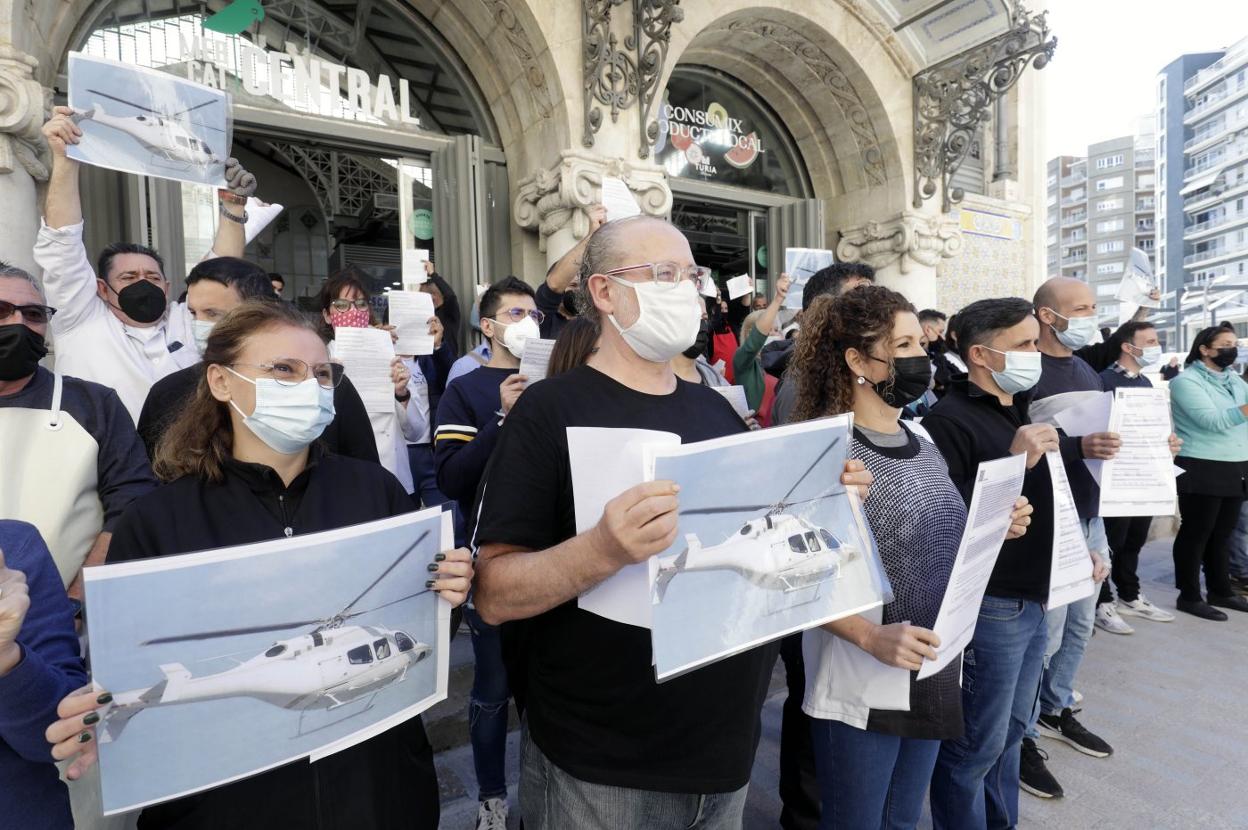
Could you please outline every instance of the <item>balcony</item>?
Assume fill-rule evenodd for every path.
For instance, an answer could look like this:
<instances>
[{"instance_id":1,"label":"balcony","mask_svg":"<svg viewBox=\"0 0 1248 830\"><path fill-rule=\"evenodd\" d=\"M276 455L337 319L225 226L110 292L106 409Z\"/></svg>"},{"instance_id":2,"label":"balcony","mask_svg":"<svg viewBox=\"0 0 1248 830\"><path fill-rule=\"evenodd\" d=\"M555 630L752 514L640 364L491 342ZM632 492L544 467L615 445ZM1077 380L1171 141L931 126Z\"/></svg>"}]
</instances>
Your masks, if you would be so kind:
<instances>
[{"instance_id":1,"label":"balcony","mask_svg":"<svg viewBox=\"0 0 1248 830\"><path fill-rule=\"evenodd\" d=\"M1061 187L1065 188L1077 186L1086 182L1087 178L1086 174L1074 174L1061 178Z\"/></svg>"},{"instance_id":2,"label":"balcony","mask_svg":"<svg viewBox=\"0 0 1248 830\"><path fill-rule=\"evenodd\" d=\"M1248 210L1242 211L1228 211L1206 220L1184 227L1184 237L1188 238L1200 235L1218 229L1243 223L1248 221Z\"/></svg>"},{"instance_id":3,"label":"balcony","mask_svg":"<svg viewBox=\"0 0 1248 830\"><path fill-rule=\"evenodd\" d=\"M1152 198L1137 199L1136 206L1136 212L1149 212L1155 210L1155 200Z\"/></svg>"},{"instance_id":4,"label":"balcony","mask_svg":"<svg viewBox=\"0 0 1248 830\"><path fill-rule=\"evenodd\" d=\"M1187 181L1194 178L1200 174L1248 156L1248 142L1238 142L1210 152L1188 166L1185 171L1184 180Z\"/></svg>"},{"instance_id":5,"label":"balcony","mask_svg":"<svg viewBox=\"0 0 1248 830\"><path fill-rule=\"evenodd\" d=\"M1064 207L1072 206L1086 203L1087 195L1085 191L1080 191L1077 193L1073 193L1062 199L1060 204Z\"/></svg>"},{"instance_id":6,"label":"balcony","mask_svg":"<svg viewBox=\"0 0 1248 830\"><path fill-rule=\"evenodd\" d=\"M1188 110L1183 117L1183 125L1190 125L1205 115L1220 108L1235 99L1242 96L1248 89L1248 83L1238 83L1233 85L1229 84L1219 91L1211 93L1199 104Z\"/></svg>"},{"instance_id":7,"label":"balcony","mask_svg":"<svg viewBox=\"0 0 1248 830\"><path fill-rule=\"evenodd\" d=\"M1202 125L1202 129L1184 144L1184 151L1191 151L1198 146L1210 143L1224 136L1229 132L1234 131L1248 124L1248 115L1227 115L1215 123L1208 125Z\"/></svg>"},{"instance_id":8,"label":"balcony","mask_svg":"<svg viewBox=\"0 0 1248 830\"><path fill-rule=\"evenodd\" d=\"M1183 90L1185 94L1207 83L1215 81L1221 74L1237 67L1248 59L1248 49L1241 47L1226 54L1213 63L1193 75L1184 83Z\"/></svg>"},{"instance_id":9,"label":"balcony","mask_svg":"<svg viewBox=\"0 0 1248 830\"><path fill-rule=\"evenodd\" d=\"M1220 259L1241 254L1248 254L1248 242L1238 242L1227 245L1219 245L1184 257L1184 267L1191 267L1198 263L1212 263Z\"/></svg>"},{"instance_id":10,"label":"balcony","mask_svg":"<svg viewBox=\"0 0 1248 830\"><path fill-rule=\"evenodd\" d=\"M1144 167L1149 168L1153 167L1155 162L1155 154L1151 151L1144 153L1138 153L1135 155L1134 166L1138 168Z\"/></svg>"},{"instance_id":11,"label":"balcony","mask_svg":"<svg viewBox=\"0 0 1248 830\"><path fill-rule=\"evenodd\" d=\"M1063 267L1078 265L1086 263L1087 259L1086 251L1081 252L1066 256L1061 259L1061 263Z\"/></svg>"},{"instance_id":12,"label":"balcony","mask_svg":"<svg viewBox=\"0 0 1248 830\"><path fill-rule=\"evenodd\" d=\"M1137 223L1135 232L1138 234L1143 233L1150 233L1154 231L1155 227L1155 223L1152 221L1142 221Z\"/></svg>"},{"instance_id":13,"label":"balcony","mask_svg":"<svg viewBox=\"0 0 1248 830\"><path fill-rule=\"evenodd\" d=\"M1087 219L1087 215L1086 212L1081 211L1079 212L1073 212L1062 217L1061 224L1064 227L1085 223Z\"/></svg>"}]
</instances>

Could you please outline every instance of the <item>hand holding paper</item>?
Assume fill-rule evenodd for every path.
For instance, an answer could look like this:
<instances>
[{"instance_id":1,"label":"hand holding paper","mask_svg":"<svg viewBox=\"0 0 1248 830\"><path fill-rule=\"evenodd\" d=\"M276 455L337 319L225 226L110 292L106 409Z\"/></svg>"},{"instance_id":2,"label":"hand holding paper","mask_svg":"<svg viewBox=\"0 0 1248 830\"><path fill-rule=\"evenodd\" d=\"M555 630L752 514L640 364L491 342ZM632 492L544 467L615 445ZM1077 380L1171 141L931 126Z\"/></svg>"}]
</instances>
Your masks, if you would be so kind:
<instances>
[{"instance_id":1,"label":"hand holding paper","mask_svg":"<svg viewBox=\"0 0 1248 830\"><path fill-rule=\"evenodd\" d=\"M737 299L749 293L753 288L751 279L747 274L743 274L725 281L729 299Z\"/></svg>"}]
</instances>

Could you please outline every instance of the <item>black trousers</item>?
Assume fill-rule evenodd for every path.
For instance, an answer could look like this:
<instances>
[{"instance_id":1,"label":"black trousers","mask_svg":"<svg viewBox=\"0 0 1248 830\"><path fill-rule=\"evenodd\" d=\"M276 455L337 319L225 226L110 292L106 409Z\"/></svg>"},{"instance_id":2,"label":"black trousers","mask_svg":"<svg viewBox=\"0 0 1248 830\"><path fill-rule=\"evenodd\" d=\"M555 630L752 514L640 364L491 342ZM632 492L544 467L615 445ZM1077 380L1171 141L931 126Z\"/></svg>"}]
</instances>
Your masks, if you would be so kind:
<instances>
[{"instance_id":1,"label":"black trousers","mask_svg":"<svg viewBox=\"0 0 1248 830\"><path fill-rule=\"evenodd\" d=\"M1140 590L1138 571L1139 554L1147 539L1153 517L1115 517L1103 519L1112 559L1111 578L1121 601L1128 602L1138 599ZM1099 603L1111 602L1113 598L1108 579L1101 584Z\"/></svg>"},{"instance_id":2,"label":"black trousers","mask_svg":"<svg viewBox=\"0 0 1248 830\"><path fill-rule=\"evenodd\" d=\"M1229 497L1190 493L1180 493L1178 499L1182 523L1174 542L1173 553L1176 581L1182 599L1201 600L1200 574L1203 566L1207 591L1210 595L1229 596L1234 593L1229 579L1229 540L1235 528L1244 500L1242 496Z\"/></svg>"},{"instance_id":3,"label":"black trousers","mask_svg":"<svg viewBox=\"0 0 1248 830\"><path fill-rule=\"evenodd\" d=\"M804 661L802 650L802 634L785 637L781 642L780 656L784 664L788 694L783 707L780 744L779 792L783 805L779 822L783 830L817 830L821 813L821 805L815 763L810 717L801 710L805 687Z\"/></svg>"}]
</instances>

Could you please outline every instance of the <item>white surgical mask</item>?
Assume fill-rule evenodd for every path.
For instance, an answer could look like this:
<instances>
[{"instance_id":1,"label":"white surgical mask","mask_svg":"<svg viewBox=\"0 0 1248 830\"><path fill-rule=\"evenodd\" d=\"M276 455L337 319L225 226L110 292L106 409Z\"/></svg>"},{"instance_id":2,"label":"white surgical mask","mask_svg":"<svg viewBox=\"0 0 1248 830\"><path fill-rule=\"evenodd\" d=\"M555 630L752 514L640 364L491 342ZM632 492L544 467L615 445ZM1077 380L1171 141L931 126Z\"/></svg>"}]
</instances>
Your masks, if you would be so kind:
<instances>
[{"instance_id":1,"label":"white surgical mask","mask_svg":"<svg viewBox=\"0 0 1248 830\"><path fill-rule=\"evenodd\" d=\"M634 290L637 299L639 315L636 321L627 328L622 328L613 315L608 318L630 347L643 359L657 363L666 363L689 348L697 338L701 321L702 309L697 287L691 280L681 280L676 286L664 285L654 281L632 282L612 276L613 281Z\"/></svg>"},{"instance_id":2,"label":"white surgical mask","mask_svg":"<svg viewBox=\"0 0 1248 830\"><path fill-rule=\"evenodd\" d=\"M1058 331L1055 327L1051 327L1057 338L1063 345L1072 350L1078 350L1094 341L1098 331L1096 317L1092 316L1082 317L1065 317L1053 311L1055 315L1068 321L1068 325L1066 331Z\"/></svg>"},{"instance_id":3,"label":"white surgical mask","mask_svg":"<svg viewBox=\"0 0 1248 830\"><path fill-rule=\"evenodd\" d=\"M197 351L202 355L206 349L207 341L215 325L215 321L196 320L192 320L192 333Z\"/></svg>"},{"instance_id":4,"label":"white surgical mask","mask_svg":"<svg viewBox=\"0 0 1248 830\"><path fill-rule=\"evenodd\" d=\"M990 351L1005 355L1005 365L1002 371L991 371L993 379L1005 394L1012 395L1032 389L1039 381L1042 371L1042 360L1040 351L1024 352L1016 351L1004 352L984 346Z\"/></svg>"},{"instance_id":5,"label":"white surgical mask","mask_svg":"<svg viewBox=\"0 0 1248 830\"><path fill-rule=\"evenodd\" d=\"M522 359L526 341L531 338L540 338L540 328L536 321L527 316L519 322L506 324L494 321L495 326L502 326L502 345L517 359Z\"/></svg>"},{"instance_id":6,"label":"white surgical mask","mask_svg":"<svg viewBox=\"0 0 1248 830\"><path fill-rule=\"evenodd\" d=\"M289 455L300 452L321 436L334 417L333 390L322 388L313 377L293 385L283 385L271 378L251 379L227 367L228 371L257 387L255 407L251 415L247 415L231 400L230 405L239 413L248 429L277 453Z\"/></svg>"},{"instance_id":7,"label":"white surgical mask","mask_svg":"<svg viewBox=\"0 0 1248 830\"><path fill-rule=\"evenodd\" d=\"M1162 348L1159 346L1142 347L1140 355L1134 356L1137 363L1143 368L1157 364L1160 360L1162 355ZM1135 349L1141 347L1131 347Z\"/></svg>"}]
</instances>

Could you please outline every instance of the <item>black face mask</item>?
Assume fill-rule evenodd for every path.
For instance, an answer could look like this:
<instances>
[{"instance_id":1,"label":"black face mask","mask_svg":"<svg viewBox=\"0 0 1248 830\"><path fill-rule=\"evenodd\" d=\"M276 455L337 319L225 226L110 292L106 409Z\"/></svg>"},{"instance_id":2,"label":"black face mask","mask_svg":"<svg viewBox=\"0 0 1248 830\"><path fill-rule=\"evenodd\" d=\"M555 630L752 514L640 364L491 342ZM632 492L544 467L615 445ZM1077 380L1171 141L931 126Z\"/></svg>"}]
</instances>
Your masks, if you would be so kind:
<instances>
[{"instance_id":1,"label":"black face mask","mask_svg":"<svg viewBox=\"0 0 1248 830\"><path fill-rule=\"evenodd\" d=\"M709 341L709 321L703 320L700 324L698 333L693 344L682 353L686 358L695 359L700 355L704 355Z\"/></svg>"},{"instance_id":2,"label":"black face mask","mask_svg":"<svg viewBox=\"0 0 1248 830\"><path fill-rule=\"evenodd\" d=\"M19 323L0 326L0 381L14 381L28 377L34 373L40 360L47 355L48 350L42 335Z\"/></svg>"},{"instance_id":3,"label":"black face mask","mask_svg":"<svg viewBox=\"0 0 1248 830\"><path fill-rule=\"evenodd\" d=\"M1216 350L1216 355L1210 359L1217 366L1224 369L1233 365L1238 358L1238 347L1221 348Z\"/></svg>"},{"instance_id":4,"label":"black face mask","mask_svg":"<svg viewBox=\"0 0 1248 830\"><path fill-rule=\"evenodd\" d=\"M929 354L934 355L942 354L946 352L946 344L944 339L940 338L930 342L928 348Z\"/></svg>"},{"instance_id":5,"label":"black face mask","mask_svg":"<svg viewBox=\"0 0 1248 830\"><path fill-rule=\"evenodd\" d=\"M142 324L152 323L160 319L167 307L167 300L163 290L148 280L142 279L117 292L118 306L125 314L135 321Z\"/></svg>"},{"instance_id":6,"label":"black face mask","mask_svg":"<svg viewBox=\"0 0 1248 830\"><path fill-rule=\"evenodd\" d=\"M918 399L928 390L931 379L931 363L925 355L924 356L898 357L893 360L893 379L873 384L874 391L891 407L902 408ZM887 364L887 362L871 356L875 360Z\"/></svg>"},{"instance_id":7,"label":"black face mask","mask_svg":"<svg viewBox=\"0 0 1248 830\"><path fill-rule=\"evenodd\" d=\"M577 316L578 312L576 304L576 289L569 289L562 294L561 307L562 311L569 317L573 317Z\"/></svg>"}]
</instances>

